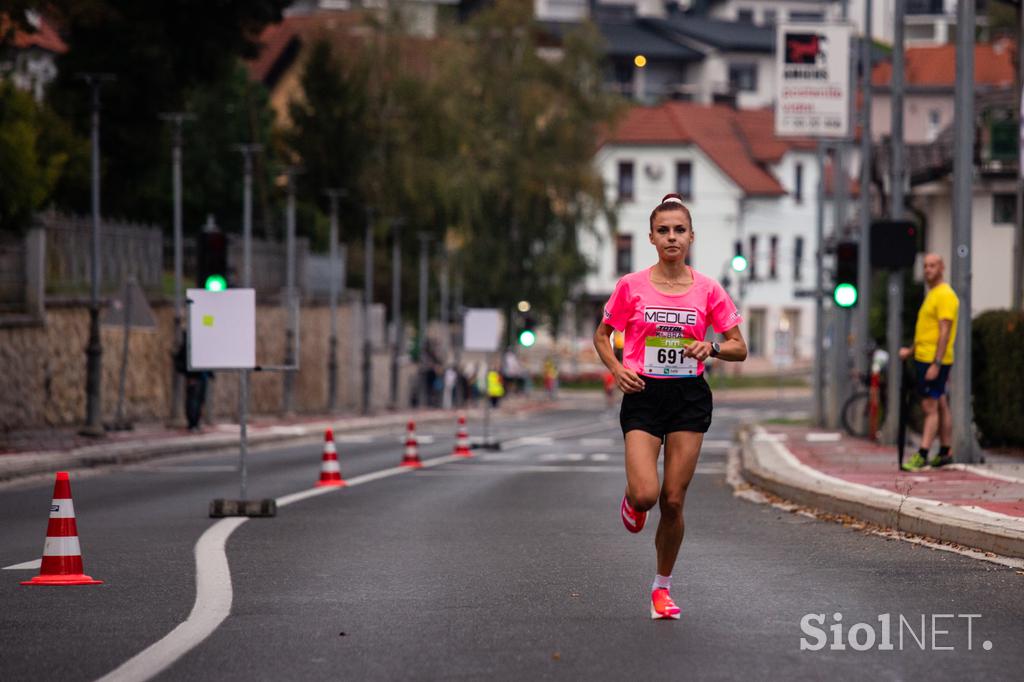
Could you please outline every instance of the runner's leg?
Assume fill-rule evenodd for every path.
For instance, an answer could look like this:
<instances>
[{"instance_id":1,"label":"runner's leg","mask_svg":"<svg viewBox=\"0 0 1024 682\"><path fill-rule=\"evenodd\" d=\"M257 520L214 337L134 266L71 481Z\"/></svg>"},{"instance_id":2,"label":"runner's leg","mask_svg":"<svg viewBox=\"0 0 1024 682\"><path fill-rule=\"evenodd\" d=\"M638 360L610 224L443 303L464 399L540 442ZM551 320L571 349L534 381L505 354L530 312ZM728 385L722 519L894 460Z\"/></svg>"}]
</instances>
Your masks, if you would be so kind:
<instances>
[{"instance_id":1,"label":"runner's leg","mask_svg":"<svg viewBox=\"0 0 1024 682\"><path fill-rule=\"evenodd\" d=\"M704 433L680 431L668 434L666 441L664 469L664 479L659 500L661 514L655 538L657 553L657 571L659 575L670 576L683 539L684 529L683 507L687 489L693 477L699 456Z\"/></svg>"},{"instance_id":2,"label":"runner's leg","mask_svg":"<svg viewBox=\"0 0 1024 682\"><path fill-rule=\"evenodd\" d=\"M657 462L662 442L658 437L636 428L627 432L625 436L625 460L627 484L627 497L631 506L638 512L647 511L657 504L659 493Z\"/></svg>"},{"instance_id":3,"label":"runner's leg","mask_svg":"<svg viewBox=\"0 0 1024 682\"><path fill-rule=\"evenodd\" d=\"M928 451L931 447L939 428L938 399L931 397L921 397L921 404L925 415L922 430L921 449Z\"/></svg>"}]
</instances>

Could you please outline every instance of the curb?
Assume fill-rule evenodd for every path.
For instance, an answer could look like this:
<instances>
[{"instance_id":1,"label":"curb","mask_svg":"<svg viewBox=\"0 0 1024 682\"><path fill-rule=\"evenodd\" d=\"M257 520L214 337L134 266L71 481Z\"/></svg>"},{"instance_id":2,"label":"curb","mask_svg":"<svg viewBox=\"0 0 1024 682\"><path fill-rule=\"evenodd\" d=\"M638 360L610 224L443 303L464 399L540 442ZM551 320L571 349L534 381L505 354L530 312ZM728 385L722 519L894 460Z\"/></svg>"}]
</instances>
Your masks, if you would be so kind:
<instances>
[{"instance_id":1,"label":"curb","mask_svg":"<svg viewBox=\"0 0 1024 682\"><path fill-rule=\"evenodd\" d=\"M748 482L792 501L834 513L844 514L888 528L980 549L1011 557L1024 558L1024 521L1016 521L1011 518L974 512L952 505L917 497L907 496L839 479L820 472L802 463L777 439L771 438L759 425L745 425L739 432L741 473Z\"/></svg>"},{"instance_id":2,"label":"curb","mask_svg":"<svg viewBox=\"0 0 1024 682\"><path fill-rule=\"evenodd\" d=\"M5 455L0 459L0 483L42 474L50 474L57 470L70 471L87 469L105 466L131 464L164 457L210 452L238 447L240 436L236 433L218 433L193 436L181 436L154 442L101 443L75 448L68 452L40 452ZM266 427L266 431L249 432L248 443L250 448L270 444L300 443L313 438L321 438L325 429L332 428L336 434L368 428L404 425L411 418L420 423L433 423L456 419L454 411L416 414L407 413L393 414L376 417L362 417ZM479 418L482 414L482 407L464 411L469 416ZM516 405L520 409L530 405Z\"/></svg>"}]
</instances>

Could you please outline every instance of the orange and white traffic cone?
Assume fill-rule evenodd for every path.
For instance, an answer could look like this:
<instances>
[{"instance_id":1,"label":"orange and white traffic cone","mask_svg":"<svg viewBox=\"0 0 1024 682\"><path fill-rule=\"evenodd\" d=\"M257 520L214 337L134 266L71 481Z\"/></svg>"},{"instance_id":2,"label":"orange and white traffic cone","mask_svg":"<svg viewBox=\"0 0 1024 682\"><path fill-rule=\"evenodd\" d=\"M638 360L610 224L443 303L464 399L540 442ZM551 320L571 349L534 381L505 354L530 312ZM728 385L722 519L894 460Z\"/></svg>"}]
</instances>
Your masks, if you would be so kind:
<instances>
[{"instance_id":1,"label":"orange and white traffic cone","mask_svg":"<svg viewBox=\"0 0 1024 682\"><path fill-rule=\"evenodd\" d=\"M466 419L464 414L460 414L458 420L458 426L456 444L452 454L461 457L473 457L470 447L470 443L466 426Z\"/></svg>"},{"instance_id":2,"label":"orange and white traffic cone","mask_svg":"<svg viewBox=\"0 0 1024 682\"><path fill-rule=\"evenodd\" d=\"M320 477L315 487L342 487L348 485L342 477L333 435L333 429L327 429L325 432L325 439L322 457L322 463Z\"/></svg>"},{"instance_id":3,"label":"orange and white traffic cone","mask_svg":"<svg viewBox=\"0 0 1024 682\"><path fill-rule=\"evenodd\" d=\"M96 580L84 574L68 472L57 472L41 566L40 574L28 581L21 582L22 585L87 585L102 584L102 580Z\"/></svg>"},{"instance_id":4,"label":"orange and white traffic cone","mask_svg":"<svg viewBox=\"0 0 1024 682\"><path fill-rule=\"evenodd\" d=\"M407 437L405 443L405 450L401 466L407 467L418 468L422 466L418 451L418 444L415 432L415 421L409 420L407 427Z\"/></svg>"}]
</instances>

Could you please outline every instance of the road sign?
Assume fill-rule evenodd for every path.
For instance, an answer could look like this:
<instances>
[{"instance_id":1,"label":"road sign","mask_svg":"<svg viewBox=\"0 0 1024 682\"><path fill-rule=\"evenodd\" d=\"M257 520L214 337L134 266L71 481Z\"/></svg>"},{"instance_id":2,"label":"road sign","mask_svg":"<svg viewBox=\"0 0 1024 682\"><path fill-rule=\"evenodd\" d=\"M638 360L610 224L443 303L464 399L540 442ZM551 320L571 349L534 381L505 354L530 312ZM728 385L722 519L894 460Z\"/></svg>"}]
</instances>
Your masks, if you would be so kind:
<instances>
[{"instance_id":1,"label":"road sign","mask_svg":"<svg viewBox=\"0 0 1024 682\"><path fill-rule=\"evenodd\" d=\"M208 291L204 289L187 289L186 298L189 305L188 326L189 347L188 360L189 369L251 369L255 367L255 290L239 288L220 291Z\"/></svg>"},{"instance_id":2,"label":"road sign","mask_svg":"<svg viewBox=\"0 0 1024 682\"><path fill-rule=\"evenodd\" d=\"M501 313L496 309L467 309L464 318L464 350L473 351L495 352L500 349L501 331Z\"/></svg>"},{"instance_id":3,"label":"road sign","mask_svg":"<svg viewBox=\"0 0 1024 682\"><path fill-rule=\"evenodd\" d=\"M111 305L107 308L102 318L103 325L122 327L126 325L131 328L152 330L156 328L155 317L146 299L145 294L134 278L130 278L126 283L121 295L111 301Z\"/></svg>"},{"instance_id":4,"label":"road sign","mask_svg":"<svg viewBox=\"0 0 1024 682\"><path fill-rule=\"evenodd\" d=\"M779 86L775 109L775 133L781 136L794 136L840 138L850 136L849 104L850 82L849 56L850 26L843 24L780 24L777 29L776 52L777 81Z\"/></svg>"}]
</instances>

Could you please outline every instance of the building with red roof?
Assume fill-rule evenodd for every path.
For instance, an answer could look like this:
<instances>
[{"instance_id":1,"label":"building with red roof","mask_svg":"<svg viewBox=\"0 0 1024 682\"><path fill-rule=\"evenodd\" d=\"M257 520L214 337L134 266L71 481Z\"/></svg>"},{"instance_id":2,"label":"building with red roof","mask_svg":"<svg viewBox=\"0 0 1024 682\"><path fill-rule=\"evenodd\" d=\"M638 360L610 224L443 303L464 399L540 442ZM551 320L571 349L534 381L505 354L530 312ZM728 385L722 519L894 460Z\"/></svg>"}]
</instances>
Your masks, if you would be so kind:
<instances>
[{"instance_id":1,"label":"building with red roof","mask_svg":"<svg viewBox=\"0 0 1024 682\"><path fill-rule=\"evenodd\" d=\"M743 311L745 332L753 356L769 360L775 351L776 332L784 330L792 341L798 359L810 359L813 345L813 301L797 294L813 287L816 240L815 191L818 183L815 140L777 137L774 133L774 115L771 109L738 109L724 105L673 101L654 106L633 106L615 126L602 134L595 160L604 179L609 202L616 206L614 225L599 218L592 233L581 234L581 247L594 267L585 284L586 295L595 308L603 304L621 275L653 265L657 257L648 240L650 212L665 194L678 191L691 211L696 238L690 262L697 270L724 283ZM734 273L728 266L738 247L751 265L743 274ZM831 234L832 209L826 211L825 234ZM856 195L858 188L851 182L851 195Z\"/></svg>"}]
</instances>

